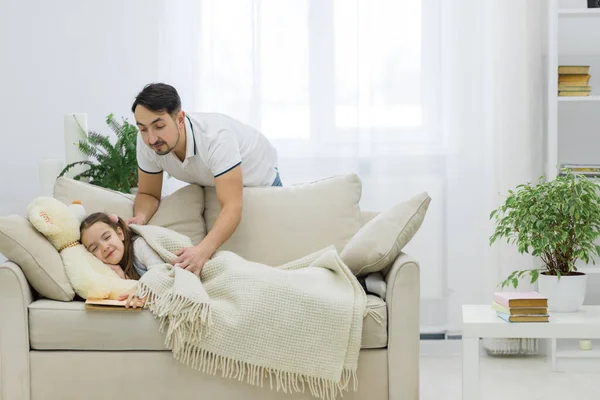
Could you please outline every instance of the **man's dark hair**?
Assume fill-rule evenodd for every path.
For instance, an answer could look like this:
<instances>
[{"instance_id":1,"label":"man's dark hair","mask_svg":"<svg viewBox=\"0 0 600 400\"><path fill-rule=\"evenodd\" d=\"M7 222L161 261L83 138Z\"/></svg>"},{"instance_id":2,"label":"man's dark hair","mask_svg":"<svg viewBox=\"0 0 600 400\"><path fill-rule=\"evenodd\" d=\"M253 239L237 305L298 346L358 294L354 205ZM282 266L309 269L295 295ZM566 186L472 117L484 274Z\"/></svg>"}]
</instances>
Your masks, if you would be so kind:
<instances>
[{"instance_id":1,"label":"man's dark hair","mask_svg":"<svg viewBox=\"0 0 600 400\"><path fill-rule=\"evenodd\" d=\"M181 110L181 100L175 88L167 84L161 83L153 83L145 86L143 90L137 95L131 109L134 114L137 105L141 105L154 112L167 112L171 115Z\"/></svg>"}]
</instances>

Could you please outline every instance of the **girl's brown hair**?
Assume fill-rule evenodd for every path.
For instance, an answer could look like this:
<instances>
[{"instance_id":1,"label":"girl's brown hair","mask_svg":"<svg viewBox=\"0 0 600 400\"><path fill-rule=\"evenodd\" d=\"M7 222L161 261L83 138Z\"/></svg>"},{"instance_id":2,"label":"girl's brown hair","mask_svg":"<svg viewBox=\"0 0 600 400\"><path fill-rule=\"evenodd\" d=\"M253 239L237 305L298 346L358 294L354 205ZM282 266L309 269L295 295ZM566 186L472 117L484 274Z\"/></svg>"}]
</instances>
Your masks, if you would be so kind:
<instances>
[{"instance_id":1,"label":"girl's brown hair","mask_svg":"<svg viewBox=\"0 0 600 400\"><path fill-rule=\"evenodd\" d=\"M124 254L119 264L123 270L128 279L140 280L140 277L133 265L134 256L133 251L133 242L136 237L130 229L129 229L122 218L118 217L118 223L113 222L109 215L101 212L91 214L85 218L80 225L80 231L81 233L92 225L98 222L104 223L110 226L116 233L119 227L123 232L124 238Z\"/></svg>"}]
</instances>

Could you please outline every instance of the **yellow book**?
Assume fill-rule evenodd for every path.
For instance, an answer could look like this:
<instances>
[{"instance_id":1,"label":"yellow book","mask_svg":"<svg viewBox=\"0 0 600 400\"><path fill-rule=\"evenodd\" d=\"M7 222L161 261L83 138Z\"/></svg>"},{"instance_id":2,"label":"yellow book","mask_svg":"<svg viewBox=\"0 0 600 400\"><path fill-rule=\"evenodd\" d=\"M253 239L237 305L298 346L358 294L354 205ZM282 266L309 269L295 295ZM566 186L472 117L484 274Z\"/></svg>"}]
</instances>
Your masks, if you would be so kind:
<instances>
[{"instance_id":1,"label":"yellow book","mask_svg":"<svg viewBox=\"0 0 600 400\"><path fill-rule=\"evenodd\" d=\"M592 88L590 86L584 85L576 85L578 86L573 85L559 84L558 86L558 90L561 91L579 91L583 92L585 91L590 92Z\"/></svg>"},{"instance_id":2,"label":"yellow book","mask_svg":"<svg viewBox=\"0 0 600 400\"><path fill-rule=\"evenodd\" d=\"M122 301L107 299L87 299L85 302L85 310L95 310L118 311L139 311L143 308L144 302L139 299L136 308L131 307L127 308L125 307L126 301Z\"/></svg>"},{"instance_id":3,"label":"yellow book","mask_svg":"<svg viewBox=\"0 0 600 400\"><path fill-rule=\"evenodd\" d=\"M592 77L588 74L560 74L558 82L561 84L569 82L572 83L577 83L581 85L588 85L590 77Z\"/></svg>"},{"instance_id":4,"label":"yellow book","mask_svg":"<svg viewBox=\"0 0 600 400\"><path fill-rule=\"evenodd\" d=\"M513 316L522 315L528 315L543 316L547 315L547 307L511 307L511 308L503 306L495 302L492 302L492 309L498 312L506 314Z\"/></svg>"},{"instance_id":5,"label":"yellow book","mask_svg":"<svg viewBox=\"0 0 600 400\"><path fill-rule=\"evenodd\" d=\"M584 91L586 92L580 91L560 91L558 95L564 97L582 97L589 96L590 94L590 92Z\"/></svg>"},{"instance_id":6,"label":"yellow book","mask_svg":"<svg viewBox=\"0 0 600 400\"><path fill-rule=\"evenodd\" d=\"M508 322L549 322L549 315L542 316L544 315L510 315L503 313L497 312L497 316L504 320Z\"/></svg>"},{"instance_id":7,"label":"yellow book","mask_svg":"<svg viewBox=\"0 0 600 400\"><path fill-rule=\"evenodd\" d=\"M589 87L586 83L572 82L559 82L559 88L564 87L576 87L574 88L583 87Z\"/></svg>"},{"instance_id":8,"label":"yellow book","mask_svg":"<svg viewBox=\"0 0 600 400\"><path fill-rule=\"evenodd\" d=\"M558 69L558 73L561 74L588 74L589 72L590 66L583 66L569 65L567 66L559 66Z\"/></svg>"}]
</instances>

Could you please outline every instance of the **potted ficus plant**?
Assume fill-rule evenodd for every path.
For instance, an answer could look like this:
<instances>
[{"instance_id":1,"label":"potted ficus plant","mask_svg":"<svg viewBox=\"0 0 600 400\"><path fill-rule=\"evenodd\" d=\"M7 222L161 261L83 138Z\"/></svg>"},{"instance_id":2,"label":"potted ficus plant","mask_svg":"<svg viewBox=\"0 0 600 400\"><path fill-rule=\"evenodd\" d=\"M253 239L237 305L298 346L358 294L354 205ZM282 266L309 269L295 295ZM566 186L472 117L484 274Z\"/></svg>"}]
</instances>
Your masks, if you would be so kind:
<instances>
[{"instance_id":1,"label":"potted ficus plant","mask_svg":"<svg viewBox=\"0 0 600 400\"><path fill-rule=\"evenodd\" d=\"M110 114L106 119L106 123L116 135L117 139L114 145L107 136L92 131L85 133L85 140L80 140L76 145L81 152L87 156L89 160L75 162L67 165L58 176L63 176L72 168L78 165L83 165L89 167L72 178L76 180L87 179L91 184L127 193L133 193L137 190L138 180L136 153L136 147L138 130L136 126L131 124L126 119L121 123L115 120L114 115Z\"/></svg>"},{"instance_id":2,"label":"potted ficus plant","mask_svg":"<svg viewBox=\"0 0 600 400\"><path fill-rule=\"evenodd\" d=\"M588 264L590 260L595 264L593 255L600 256L600 246L595 243L600 233L600 185L582 175L577 175L568 169L563 169L556 179L548 181L542 177L535 186L530 183L517 186L516 190L510 190L503 204L489 214L496 223L496 228L490 239L490 245L499 239L506 239L508 243L516 244L520 254L527 253L539 259L543 265L538 269L513 271L500 285L504 288L511 285L517 289L520 277L529 276L531 284L538 281L539 292L548 297L548 310L559 312L574 312L579 310L584 301L586 286L586 274L577 271L576 261L581 260Z\"/></svg>"}]
</instances>

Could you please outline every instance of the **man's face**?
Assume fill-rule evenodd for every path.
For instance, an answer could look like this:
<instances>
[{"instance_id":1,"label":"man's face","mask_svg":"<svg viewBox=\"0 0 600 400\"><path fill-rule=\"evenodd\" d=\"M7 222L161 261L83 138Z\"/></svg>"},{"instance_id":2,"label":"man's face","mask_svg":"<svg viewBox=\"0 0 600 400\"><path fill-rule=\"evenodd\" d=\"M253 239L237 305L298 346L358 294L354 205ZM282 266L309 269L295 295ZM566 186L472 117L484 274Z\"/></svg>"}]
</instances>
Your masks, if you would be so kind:
<instances>
[{"instance_id":1,"label":"man's face","mask_svg":"<svg viewBox=\"0 0 600 400\"><path fill-rule=\"evenodd\" d=\"M183 111L179 111L175 118L166 112L155 112L150 110L143 106L137 105L134 115L144 143L150 147L157 155L165 155L171 152L179 142L181 133L184 126L184 115Z\"/></svg>"}]
</instances>

